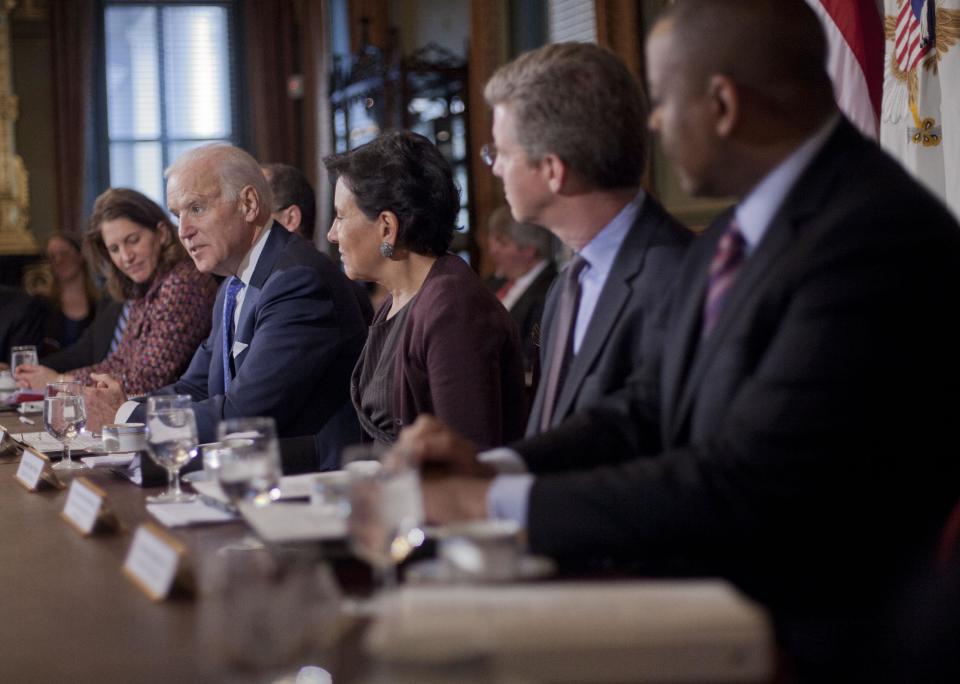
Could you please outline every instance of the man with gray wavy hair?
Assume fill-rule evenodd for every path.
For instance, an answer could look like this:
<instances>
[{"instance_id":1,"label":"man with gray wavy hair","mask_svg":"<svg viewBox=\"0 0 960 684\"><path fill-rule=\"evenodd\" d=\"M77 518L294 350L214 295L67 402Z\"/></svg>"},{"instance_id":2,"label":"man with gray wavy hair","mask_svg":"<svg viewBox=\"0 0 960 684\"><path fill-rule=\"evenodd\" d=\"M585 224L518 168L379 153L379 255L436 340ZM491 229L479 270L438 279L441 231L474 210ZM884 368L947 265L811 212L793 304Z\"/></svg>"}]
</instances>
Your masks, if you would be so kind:
<instances>
[{"instance_id":1,"label":"man with gray wavy hair","mask_svg":"<svg viewBox=\"0 0 960 684\"><path fill-rule=\"evenodd\" d=\"M643 363L643 351L656 344L657 327L648 320L664 298L691 235L639 186L647 160L646 100L637 80L613 53L590 43L551 44L522 55L496 72L485 87L485 98L493 110L493 144L484 148L484 158L502 180L508 204L516 221L544 226L575 253L570 265L557 279L546 302L541 327L541 376L527 428L528 436L559 424L564 418L617 394Z\"/></svg>"},{"instance_id":2,"label":"man with gray wavy hair","mask_svg":"<svg viewBox=\"0 0 960 684\"><path fill-rule=\"evenodd\" d=\"M348 280L327 257L305 247L302 239L271 220L271 190L255 159L242 150L224 143L198 147L179 157L167 171L167 202L171 213L179 219L179 236L199 271L225 276L214 308L212 330L179 381L156 392L191 395L201 443L214 440L218 421L229 417L273 416L280 438L335 431L318 462L285 464L285 471L334 467L339 447L359 439L359 427L348 395L350 374L366 338L366 322ZM88 392L94 423L144 419L144 405L126 401L119 384L105 377L100 388Z\"/></svg>"}]
</instances>

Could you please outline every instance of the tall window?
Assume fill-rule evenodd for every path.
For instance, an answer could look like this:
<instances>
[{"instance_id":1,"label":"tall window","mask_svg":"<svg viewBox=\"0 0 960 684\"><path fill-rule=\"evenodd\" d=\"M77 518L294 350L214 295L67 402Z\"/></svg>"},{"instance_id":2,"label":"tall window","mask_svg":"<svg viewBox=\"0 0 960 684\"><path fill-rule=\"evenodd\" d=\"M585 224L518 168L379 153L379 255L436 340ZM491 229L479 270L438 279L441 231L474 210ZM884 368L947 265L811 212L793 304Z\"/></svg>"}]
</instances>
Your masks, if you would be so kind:
<instances>
[{"instance_id":1,"label":"tall window","mask_svg":"<svg viewBox=\"0 0 960 684\"><path fill-rule=\"evenodd\" d=\"M216 141L239 143L236 80L231 52L234 47L232 3L139 3L107 2L104 7L106 108L109 152L109 180L111 185L136 188L162 205L164 200L163 170L181 153L195 146Z\"/></svg>"}]
</instances>

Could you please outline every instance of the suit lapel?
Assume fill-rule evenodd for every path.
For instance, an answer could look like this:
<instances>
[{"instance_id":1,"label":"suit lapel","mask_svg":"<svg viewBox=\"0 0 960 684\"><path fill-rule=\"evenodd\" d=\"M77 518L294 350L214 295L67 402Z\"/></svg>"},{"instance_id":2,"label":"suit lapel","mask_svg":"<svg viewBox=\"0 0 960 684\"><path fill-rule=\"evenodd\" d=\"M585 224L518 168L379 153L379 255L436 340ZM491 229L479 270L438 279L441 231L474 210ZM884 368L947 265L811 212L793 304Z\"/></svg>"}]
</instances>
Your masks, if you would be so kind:
<instances>
[{"instance_id":1,"label":"suit lapel","mask_svg":"<svg viewBox=\"0 0 960 684\"><path fill-rule=\"evenodd\" d=\"M708 380L710 364L726 338L744 316L748 316L762 293L764 280L775 276L774 269L795 242L808 217L817 213L824 204L837 176L844 173L849 162L848 148L861 140L859 134L844 118L788 194L753 254L749 257L728 293L724 308L711 335L706 340L700 341L700 320L707 279L708 266L720 237L730 218L718 222L711 230L711 240L698 261L698 271L687 273L687 282L694 283L681 306L675 333L668 336L673 345L667 347L663 380L665 403L664 428L669 444L677 439L691 413L700 386Z\"/></svg>"},{"instance_id":2,"label":"suit lapel","mask_svg":"<svg viewBox=\"0 0 960 684\"><path fill-rule=\"evenodd\" d=\"M648 242L654 231L652 225L645 225L656 220L651 214L650 203L646 202L623 240L599 298L580 348L571 363L554 411L552 425L558 424L570 409L580 391L582 384L596 360L601 354L613 328L632 293L632 279L642 270Z\"/></svg>"},{"instance_id":3,"label":"suit lapel","mask_svg":"<svg viewBox=\"0 0 960 684\"><path fill-rule=\"evenodd\" d=\"M256 321L255 313L258 308L260 295L265 282L273 271L280 252L290 236L288 232L274 224L269 228L270 233L258 260L249 284L247 285L234 340L242 344L249 345L252 339ZM241 352L234 355L234 364L235 372L239 373L245 355Z\"/></svg>"},{"instance_id":4,"label":"suit lapel","mask_svg":"<svg viewBox=\"0 0 960 684\"><path fill-rule=\"evenodd\" d=\"M700 335L703 302L707 279L707 269L720 237L728 224L732 214L731 210L721 215L698 241L678 279L678 284L692 284L686 290L686 297L675 299L673 321L665 335L661 386L663 411L661 415L664 422L662 427L664 435L672 435L671 417L677 415L677 403L693 358L697 351Z\"/></svg>"},{"instance_id":5,"label":"suit lapel","mask_svg":"<svg viewBox=\"0 0 960 684\"><path fill-rule=\"evenodd\" d=\"M742 314L749 313L749 307L755 301L762 282L792 243L793 234L791 218L782 217L774 220L756 249L743 266L727 295L722 312L711 334L704 340L700 339L700 318L702 314L702 305L706 283L705 277L699 296L694 298L697 304L695 312L688 313L697 323L689 325L686 340L689 348L693 349L692 364L680 394L669 436L671 440L675 439L691 409L698 390L716 353Z\"/></svg>"}]
</instances>

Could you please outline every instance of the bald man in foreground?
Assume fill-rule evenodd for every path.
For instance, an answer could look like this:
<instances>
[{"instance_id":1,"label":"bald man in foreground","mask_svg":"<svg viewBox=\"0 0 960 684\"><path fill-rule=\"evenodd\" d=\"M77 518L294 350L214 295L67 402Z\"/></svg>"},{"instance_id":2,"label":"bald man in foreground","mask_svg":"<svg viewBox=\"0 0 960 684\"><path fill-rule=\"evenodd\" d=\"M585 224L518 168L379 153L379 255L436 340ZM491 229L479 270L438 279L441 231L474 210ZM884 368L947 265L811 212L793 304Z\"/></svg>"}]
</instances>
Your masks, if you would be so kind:
<instances>
[{"instance_id":1,"label":"bald man in foreground","mask_svg":"<svg viewBox=\"0 0 960 684\"><path fill-rule=\"evenodd\" d=\"M526 526L531 551L561 558L638 560L663 573L675 570L727 577L769 608L792 672L814 679L855 677L882 661L882 649L871 648L884 632L889 601L916 570L925 565L960 486L959 458L941 445L954 443L951 414L960 390L960 334L951 321L960 304L960 228L943 206L837 112L825 68L826 42L815 15L801 0L678 1L655 24L646 49L653 109L650 120L688 191L700 196L737 196L740 204L716 221L690 251L667 313L656 393L636 397L629 418L597 409L571 418L558 428L512 446L523 473L505 474L476 459L473 447L430 419L422 419L401 437L424 461L450 475L425 479L425 508L433 522L510 515Z\"/></svg>"}]
</instances>

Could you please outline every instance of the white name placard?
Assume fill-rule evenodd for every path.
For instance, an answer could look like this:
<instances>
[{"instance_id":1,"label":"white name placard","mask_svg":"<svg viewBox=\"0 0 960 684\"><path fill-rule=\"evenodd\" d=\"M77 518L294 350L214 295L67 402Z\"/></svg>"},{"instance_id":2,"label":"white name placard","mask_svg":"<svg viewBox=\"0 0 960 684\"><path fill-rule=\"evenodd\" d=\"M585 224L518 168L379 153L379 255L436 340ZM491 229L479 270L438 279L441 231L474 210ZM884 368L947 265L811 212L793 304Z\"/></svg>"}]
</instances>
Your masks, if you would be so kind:
<instances>
[{"instance_id":1,"label":"white name placard","mask_svg":"<svg viewBox=\"0 0 960 684\"><path fill-rule=\"evenodd\" d=\"M61 515L73 528L83 536L87 536L93 533L99 521L105 527L116 527L116 519L109 510L106 499L106 493L83 476L72 481L66 503Z\"/></svg>"},{"instance_id":2,"label":"white name placard","mask_svg":"<svg viewBox=\"0 0 960 684\"><path fill-rule=\"evenodd\" d=\"M37 491L44 483L58 489L62 489L66 486L57 478L51 466L49 458L43 454L27 446L24 450L15 476L18 482L31 492Z\"/></svg>"},{"instance_id":3,"label":"white name placard","mask_svg":"<svg viewBox=\"0 0 960 684\"><path fill-rule=\"evenodd\" d=\"M182 544L152 523L143 523L137 530L123 566L123 573L154 601L162 601L168 596L178 577L186 572L183 563L187 552Z\"/></svg>"}]
</instances>

